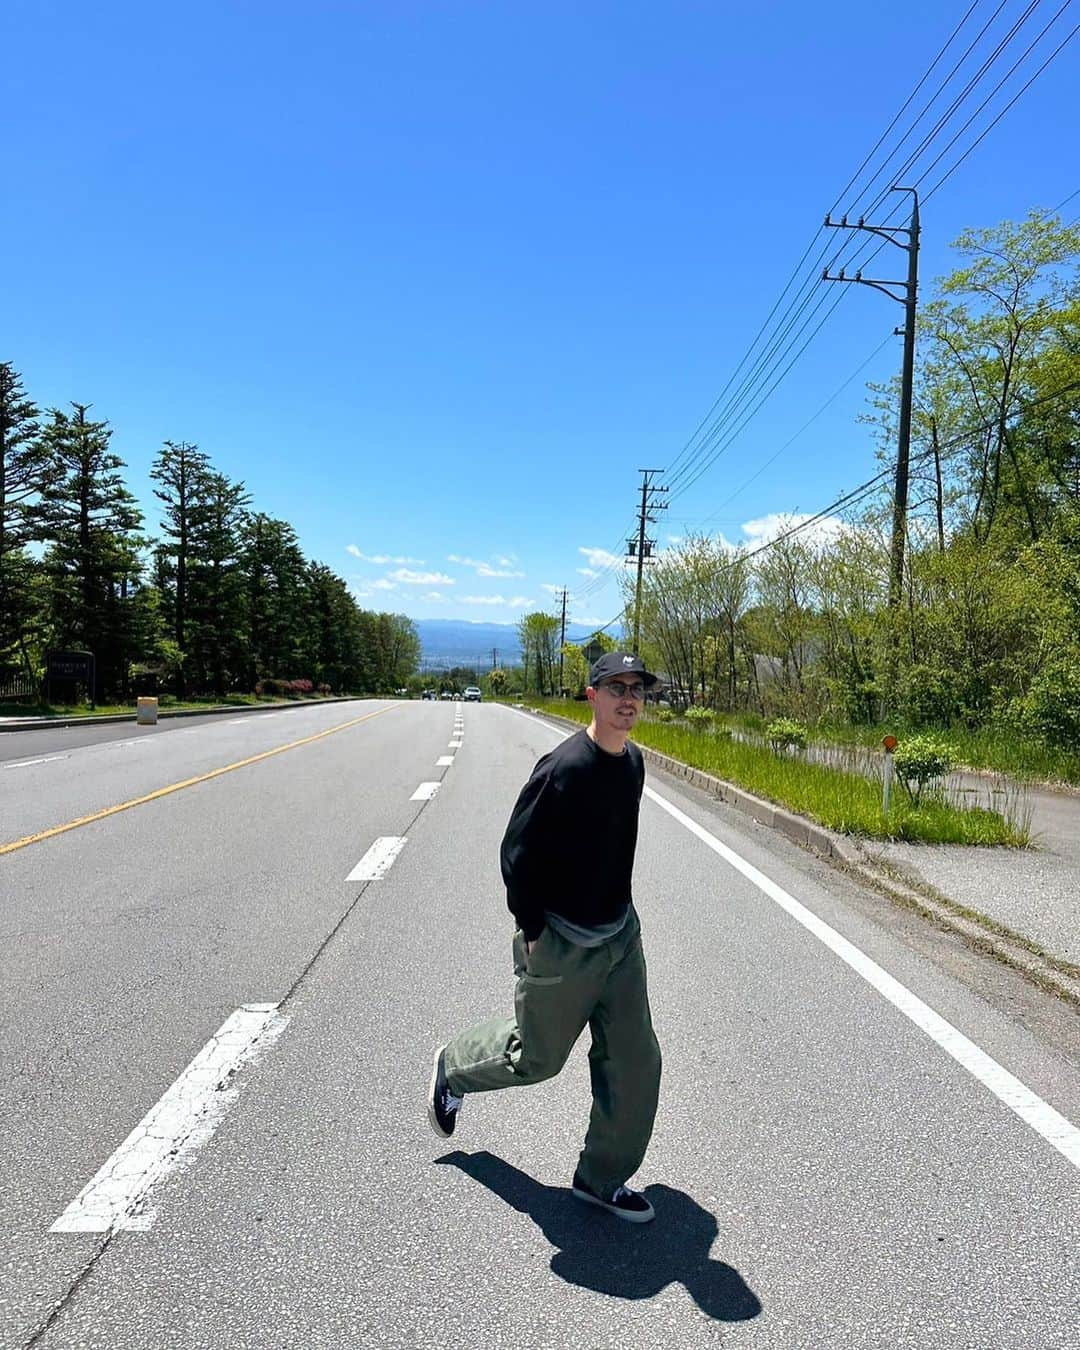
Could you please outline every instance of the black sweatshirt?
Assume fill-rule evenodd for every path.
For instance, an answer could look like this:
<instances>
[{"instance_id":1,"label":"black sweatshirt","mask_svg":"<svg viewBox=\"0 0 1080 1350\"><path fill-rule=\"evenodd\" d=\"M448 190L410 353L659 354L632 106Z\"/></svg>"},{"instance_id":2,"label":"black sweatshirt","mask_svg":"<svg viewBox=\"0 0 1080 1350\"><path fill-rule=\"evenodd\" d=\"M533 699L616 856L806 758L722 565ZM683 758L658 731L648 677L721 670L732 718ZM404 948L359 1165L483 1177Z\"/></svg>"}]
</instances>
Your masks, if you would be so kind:
<instances>
[{"instance_id":1,"label":"black sweatshirt","mask_svg":"<svg viewBox=\"0 0 1080 1350\"><path fill-rule=\"evenodd\" d=\"M604 751L582 730L539 760L518 798L503 838L500 857L508 904L527 940L533 941L543 929L548 908L572 922L586 927L617 922L632 902L631 881L637 835L639 807L645 778L643 755L630 741L619 756Z\"/></svg>"}]
</instances>

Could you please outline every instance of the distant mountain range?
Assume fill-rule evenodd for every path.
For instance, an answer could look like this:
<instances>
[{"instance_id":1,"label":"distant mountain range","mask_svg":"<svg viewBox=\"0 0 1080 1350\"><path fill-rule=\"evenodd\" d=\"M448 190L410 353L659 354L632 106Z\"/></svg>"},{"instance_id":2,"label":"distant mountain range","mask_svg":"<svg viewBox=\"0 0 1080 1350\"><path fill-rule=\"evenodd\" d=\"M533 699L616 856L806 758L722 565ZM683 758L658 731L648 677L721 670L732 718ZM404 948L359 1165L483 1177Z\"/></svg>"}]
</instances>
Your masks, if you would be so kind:
<instances>
[{"instance_id":1,"label":"distant mountain range","mask_svg":"<svg viewBox=\"0 0 1080 1350\"><path fill-rule=\"evenodd\" d=\"M498 665L512 666L521 664L522 657L515 624L455 620L430 619L414 621L421 640L421 669L440 669L455 666L474 667L485 672L491 668L494 650ZM575 624L567 624L567 641L582 642L589 638L595 629Z\"/></svg>"}]
</instances>

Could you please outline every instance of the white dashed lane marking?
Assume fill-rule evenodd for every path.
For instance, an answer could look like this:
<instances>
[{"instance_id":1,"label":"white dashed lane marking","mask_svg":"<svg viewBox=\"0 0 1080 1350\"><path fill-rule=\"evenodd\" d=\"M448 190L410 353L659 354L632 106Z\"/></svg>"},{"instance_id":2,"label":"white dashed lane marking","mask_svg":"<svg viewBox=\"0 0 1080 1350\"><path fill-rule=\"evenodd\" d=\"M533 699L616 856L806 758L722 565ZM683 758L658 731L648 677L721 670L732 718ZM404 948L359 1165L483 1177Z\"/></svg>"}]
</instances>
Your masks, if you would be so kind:
<instances>
[{"instance_id":1,"label":"white dashed lane marking","mask_svg":"<svg viewBox=\"0 0 1080 1350\"><path fill-rule=\"evenodd\" d=\"M377 838L347 878L346 881L371 881L380 879L385 876L407 842L407 836L386 836Z\"/></svg>"},{"instance_id":2,"label":"white dashed lane marking","mask_svg":"<svg viewBox=\"0 0 1080 1350\"><path fill-rule=\"evenodd\" d=\"M6 769L14 769L64 760L69 756L65 754L61 754L8 763L2 766Z\"/></svg>"},{"instance_id":3,"label":"white dashed lane marking","mask_svg":"<svg viewBox=\"0 0 1080 1350\"><path fill-rule=\"evenodd\" d=\"M438 758L436 762L436 767L447 767L453 764L454 759L454 755L446 755Z\"/></svg>"},{"instance_id":4,"label":"white dashed lane marking","mask_svg":"<svg viewBox=\"0 0 1080 1350\"><path fill-rule=\"evenodd\" d=\"M440 786L438 781L421 783L409 800L416 801L429 800L434 797Z\"/></svg>"},{"instance_id":5,"label":"white dashed lane marking","mask_svg":"<svg viewBox=\"0 0 1080 1350\"><path fill-rule=\"evenodd\" d=\"M49 1229L57 1233L84 1232L111 1232L123 1229L147 1230L153 1222L153 1211L147 1208L150 1190L209 1140L240 1090L230 1083L239 1068L257 1052L271 1045L286 1027L288 1019L277 1012L278 1004L249 1004L236 1010Z\"/></svg>"}]
</instances>

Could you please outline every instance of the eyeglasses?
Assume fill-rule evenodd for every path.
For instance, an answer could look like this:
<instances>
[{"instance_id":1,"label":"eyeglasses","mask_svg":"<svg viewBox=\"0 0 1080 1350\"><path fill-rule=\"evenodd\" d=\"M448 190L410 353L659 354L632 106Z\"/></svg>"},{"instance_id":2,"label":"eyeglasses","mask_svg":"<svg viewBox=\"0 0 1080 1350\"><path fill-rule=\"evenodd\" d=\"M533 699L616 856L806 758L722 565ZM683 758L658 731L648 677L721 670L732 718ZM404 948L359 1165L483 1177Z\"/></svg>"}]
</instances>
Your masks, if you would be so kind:
<instances>
[{"instance_id":1,"label":"eyeglasses","mask_svg":"<svg viewBox=\"0 0 1080 1350\"><path fill-rule=\"evenodd\" d=\"M636 700L644 699L645 687L644 682L636 682L632 684L625 684L619 680L614 680L603 683L600 687L604 689L614 698L630 697Z\"/></svg>"}]
</instances>

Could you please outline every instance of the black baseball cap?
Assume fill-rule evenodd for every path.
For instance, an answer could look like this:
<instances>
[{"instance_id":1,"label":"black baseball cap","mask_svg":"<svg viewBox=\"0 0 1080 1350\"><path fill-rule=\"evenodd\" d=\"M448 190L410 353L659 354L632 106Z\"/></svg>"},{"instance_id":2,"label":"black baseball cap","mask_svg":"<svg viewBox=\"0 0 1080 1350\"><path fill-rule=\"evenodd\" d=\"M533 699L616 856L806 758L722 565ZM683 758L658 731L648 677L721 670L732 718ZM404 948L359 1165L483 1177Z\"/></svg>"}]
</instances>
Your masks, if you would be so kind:
<instances>
[{"instance_id":1,"label":"black baseball cap","mask_svg":"<svg viewBox=\"0 0 1080 1350\"><path fill-rule=\"evenodd\" d=\"M646 688L652 688L658 681L658 677L647 671L642 660L637 655L621 652L610 652L603 655L591 666L589 681L591 687L596 687L604 680L615 676L640 675Z\"/></svg>"}]
</instances>

